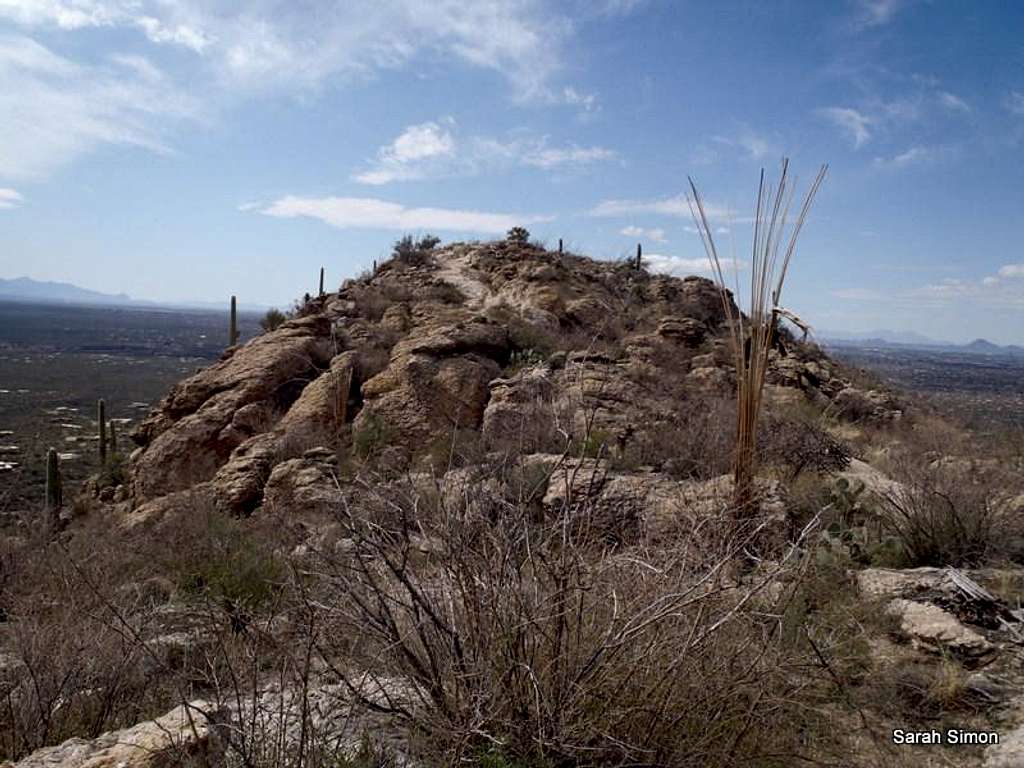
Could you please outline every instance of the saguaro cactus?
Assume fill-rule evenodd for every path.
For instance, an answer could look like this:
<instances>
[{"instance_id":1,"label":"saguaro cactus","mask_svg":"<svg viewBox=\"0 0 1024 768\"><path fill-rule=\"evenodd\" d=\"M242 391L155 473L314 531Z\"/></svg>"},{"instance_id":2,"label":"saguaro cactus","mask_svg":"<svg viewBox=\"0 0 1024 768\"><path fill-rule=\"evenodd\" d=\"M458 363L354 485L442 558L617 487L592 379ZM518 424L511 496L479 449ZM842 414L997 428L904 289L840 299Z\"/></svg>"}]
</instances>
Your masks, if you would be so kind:
<instances>
[{"instance_id":1,"label":"saguaro cactus","mask_svg":"<svg viewBox=\"0 0 1024 768\"><path fill-rule=\"evenodd\" d=\"M642 247L640 243L638 243L637 246L635 261L635 269L639 271L642 267Z\"/></svg>"},{"instance_id":2,"label":"saguaro cactus","mask_svg":"<svg viewBox=\"0 0 1024 768\"><path fill-rule=\"evenodd\" d=\"M238 343L239 335L237 324L237 309L236 296L232 295L230 301L230 314L229 337L229 346L234 346Z\"/></svg>"},{"instance_id":3,"label":"saguaro cactus","mask_svg":"<svg viewBox=\"0 0 1024 768\"><path fill-rule=\"evenodd\" d=\"M59 456L56 450L52 447L47 451L45 489L45 510L51 517L56 517L63 503L62 492L62 484L59 461Z\"/></svg>"},{"instance_id":4,"label":"saguaro cactus","mask_svg":"<svg viewBox=\"0 0 1024 768\"><path fill-rule=\"evenodd\" d=\"M559 254L563 254L563 242L562 238L559 238L558 245L558 250Z\"/></svg>"},{"instance_id":5,"label":"saguaro cactus","mask_svg":"<svg viewBox=\"0 0 1024 768\"><path fill-rule=\"evenodd\" d=\"M114 420L109 420L109 445L110 453L112 456L118 453L117 435Z\"/></svg>"},{"instance_id":6,"label":"saguaro cactus","mask_svg":"<svg viewBox=\"0 0 1024 768\"><path fill-rule=\"evenodd\" d=\"M323 297L324 293L324 284L325 272L324 267L320 267L319 284L319 296Z\"/></svg>"},{"instance_id":7,"label":"saguaro cactus","mask_svg":"<svg viewBox=\"0 0 1024 768\"><path fill-rule=\"evenodd\" d=\"M97 405L97 415L99 446L99 454L101 463L105 463L107 458L107 452L108 446L107 442L106 415L106 408L104 399L99 399Z\"/></svg>"}]
</instances>

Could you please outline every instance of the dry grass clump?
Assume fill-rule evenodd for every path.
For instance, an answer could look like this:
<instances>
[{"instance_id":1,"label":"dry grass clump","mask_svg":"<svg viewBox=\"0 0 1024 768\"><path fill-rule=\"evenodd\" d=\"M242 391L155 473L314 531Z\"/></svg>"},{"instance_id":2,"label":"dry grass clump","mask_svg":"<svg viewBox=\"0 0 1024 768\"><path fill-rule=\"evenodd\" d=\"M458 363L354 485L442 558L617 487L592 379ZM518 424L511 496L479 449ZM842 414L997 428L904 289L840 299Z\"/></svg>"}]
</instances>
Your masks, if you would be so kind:
<instances>
[{"instance_id":1,"label":"dry grass clump","mask_svg":"<svg viewBox=\"0 0 1024 768\"><path fill-rule=\"evenodd\" d=\"M903 464L899 477L901 485L883 496L880 512L883 528L898 540L906 566L978 566L999 558L1006 540L1010 521L1001 513L994 487L953 468Z\"/></svg>"}]
</instances>

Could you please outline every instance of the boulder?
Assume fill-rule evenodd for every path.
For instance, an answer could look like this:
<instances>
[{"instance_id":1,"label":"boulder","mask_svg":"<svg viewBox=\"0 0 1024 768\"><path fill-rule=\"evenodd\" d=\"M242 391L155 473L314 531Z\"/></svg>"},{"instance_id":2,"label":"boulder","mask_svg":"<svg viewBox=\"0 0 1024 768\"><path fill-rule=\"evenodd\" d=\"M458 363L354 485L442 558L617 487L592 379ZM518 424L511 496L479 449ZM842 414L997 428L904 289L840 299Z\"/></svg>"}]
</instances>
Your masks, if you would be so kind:
<instances>
[{"instance_id":1,"label":"boulder","mask_svg":"<svg viewBox=\"0 0 1024 768\"><path fill-rule=\"evenodd\" d=\"M968 667L978 667L989 663L996 657L997 648L979 633L965 626L950 613L935 605L897 598L889 602L888 612L899 619L901 632L916 648L939 654L951 654Z\"/></svg>"},{"instance_id":2,"label":"boulder","mask_svg":"<svg viewBox=\"0 0 1024 768\"><path fill-rule=\"evenodd\" d=\"M266 484L263 495L263 504L275 509L303 511L328 510L341 502L343 497L336 475L327 463L318 458L297 458L285 461L275 466Z\"/></svg>"},{"instance_id":3,"label":"boulder","mask_svg":"<svg viewBox=\"0 0 1024 768\"><path fill-rule=\"evenodd\" d=\"M698 347L708 335L708 327L704 322L692 317L667 317L660 321L656 332L658 336L668 339L689 347Z\"/></svg>"},{"instance_id":4,"label":"boulder","mask_svg":"<svg viewBox=\"0 0 1024 768\"><path fill-rule=\"evenodd\" d=\"M239 425L233 425L236 414L247 405L257 403L283 411L297 398L307 382L316 377L318 369L327 365L331 357L329 337L330 324L325 317L311 316L287 322L275 331L267 333L240 347L228 358L204 370L174 387L155 413L140 425L132 437L145 448L132 464L133 494L137 501L154 498L210 479L246 437L242 426L248 419L244 414Z\"/></svg>"},{"instance_id":5,"label":"boulder","mask_svg":"<svg viewBox=\"0 0 1024 768\"><path fill-rule=\"evenodd\" d=\"M217 709L207 702L198 700L177 707L160 717L122 730L105 733L92 740L72 738L57 746L46 747L36 751L16 764L16 768L127 768L166 768L173 765L183 765L206 754L219 751L221 747L213 736L214 732L213 724Z\"/></svg>"},{"instance_id":6,"label":"boulder","mask_svg":"<svg viewBox=\"0 0 1024 768\"><path fill-rule=\"evenodd\" d=\"M465 322L424 328L394 346L388 368L363 384L361 392L365 405L355 421L354 428L357 432L375 421L386 423L396 442L408 447L421 447L454 429L479 429L489 395L489 383L499 375L501 369L496 359L507 356L509 348L507 329L478 317Z\"/></svg>"}]
</instances>

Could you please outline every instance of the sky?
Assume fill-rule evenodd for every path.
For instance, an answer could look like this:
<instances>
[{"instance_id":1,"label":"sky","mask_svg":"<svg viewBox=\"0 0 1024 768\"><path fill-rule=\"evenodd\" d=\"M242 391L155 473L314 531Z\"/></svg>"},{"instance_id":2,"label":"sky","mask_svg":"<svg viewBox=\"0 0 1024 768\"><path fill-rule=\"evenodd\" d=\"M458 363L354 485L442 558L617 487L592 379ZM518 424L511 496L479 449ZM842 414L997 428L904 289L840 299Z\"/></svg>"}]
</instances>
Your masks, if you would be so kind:
<instances>
[{"instance_id":1,"label":"sky","mask_svg":"<svg viewBox=\"0 0 1024 768\"><path fill-rule=\"evenodd\" d=\"M740 282L749 279L750 220L761 168L776 176L781 158L788 155L804 189L824 162L830 169L799 243L781 303L822 331L908 330L958 342L982 336L1001 343L1024 343L1024 6L1014 0L863 0L742 2L674 0L343 0L0 0L0 277L66 281L95 290L160 301L224 301L233 293L244 303L282 306L315 287L321 264L333 286L384 258L402 234L435 233L446 241L501 238L509 227L522 224L538 239L599 258L620 258L642 243L651 268L676 274L709 273L684 193L692 175L708 205L719 246L738 260Z\"/></svg>"}]
</instances>

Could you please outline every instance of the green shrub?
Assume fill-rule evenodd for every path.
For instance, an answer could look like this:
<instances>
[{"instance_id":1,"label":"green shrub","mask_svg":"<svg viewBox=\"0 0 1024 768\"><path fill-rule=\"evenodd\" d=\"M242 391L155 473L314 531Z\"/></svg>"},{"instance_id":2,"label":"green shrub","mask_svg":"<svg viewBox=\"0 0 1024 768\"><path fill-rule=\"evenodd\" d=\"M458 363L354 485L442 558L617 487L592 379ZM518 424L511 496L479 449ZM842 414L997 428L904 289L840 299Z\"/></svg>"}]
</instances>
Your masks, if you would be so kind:
<instances>
[{"instance_id":1,"label":"green shrub","mask_svg":"<svg viewBox=\"0 0 1024 768\"><path fill-rule=\"evenodd\" d=\"M365 460L379 454L381 450L393 442L395 435L395 430L385 419L376 414L369 412L360 422L358 426L354 429L352 439L354 452L360 458Z\"/></svg>"},{"instance_id":2,"label":"green shrub","mask_svg":"<svg viewBox=\"0 0 1024 768\"><path fill-rule=\"evenodd\" d=\"M286 321L287 317L283 312L275 308L270 308L260 320L260 325L265 332L273 331Z\"/></svg>"},{"instance_id":3,"label":"green shrub","mask_svg":"<svg viewBox=\"0 0 1024 768\"><path fill-rule=\"evenodd\" d=\"M507 242L518 245L524 245L528 244L530 237L528 230L523 227L517 226L509 230L507 234Z\"/></svg>"},{"instance_id":4,"label":"green shrub","mask_svg":"<svg viewBox=\"0 0 1024 768\"><path fill-rule=\"evenodd\" d=\"M112 453L107 459L100 469L97 476L96 481L97 489L112 488L125 484L128 480L128 470L126 457L120 453Z\"/></svg>"},{"instance_id":5,"label":"green shrub","mask_svg":"<svg viewBox=\"0 0 1024 768\"><path fill-rule=\"evenodd\" d=\"M177 585L185 594L209 597L230 611L254 611L267 606L280 587L285 575L285 567L269 548L268 542L259 540L248 530L243 522L215 512L208 512L203 541L181 561L175 564Z\"/></svg>"},{"instance_id":6,"label":"green shrub","mask_svg":"<svg viewBox=\"0 0 1024 768\"><path fill-rule=\"evenodd\" d=\"M411 235L406 235L394 243L392 257L396 262L408 266L416 266L425 263L433 249L440 243L440 238L427 234L415 241Z\"/></svg>"}]
</instances>

